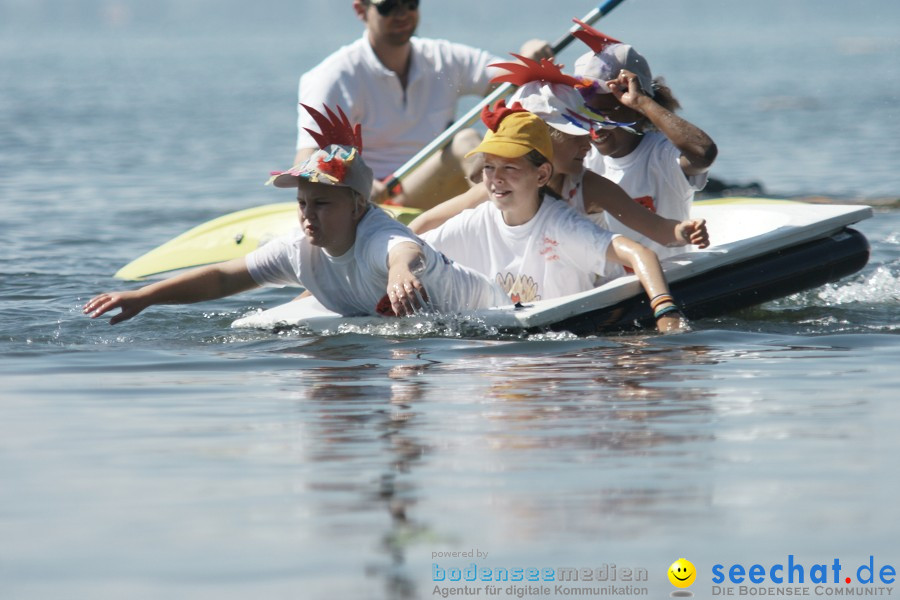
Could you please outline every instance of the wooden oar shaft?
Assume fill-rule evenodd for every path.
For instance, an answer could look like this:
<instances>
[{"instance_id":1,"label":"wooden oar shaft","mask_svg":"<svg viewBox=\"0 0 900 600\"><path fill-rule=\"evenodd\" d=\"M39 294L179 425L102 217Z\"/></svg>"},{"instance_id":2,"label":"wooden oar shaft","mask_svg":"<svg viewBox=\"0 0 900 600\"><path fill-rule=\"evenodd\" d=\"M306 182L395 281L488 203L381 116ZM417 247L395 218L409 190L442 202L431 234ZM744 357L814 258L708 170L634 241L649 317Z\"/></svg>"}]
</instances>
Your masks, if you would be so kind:
<instances>
[{"instance_id":1,"label":"wooden oar shaft","mask_svg":"<svg viewBox=\"0 0 900 600\"><path fill-rule=\"evenodd\" d=\"M397 169L386 183L387 190L395 190L402 179L437 151L447 145L457 133L473 124L479 117L484 106L490 105L509 94L514 86L508 82L499 86L430 143ZM590 25L611 11L625 0L609 0L592 10L580 20ZM573 32L578 30L579 26L575 25L562 37L550 46L555 56L562 51L575 39Z\"/></svg>"}]
</instances>

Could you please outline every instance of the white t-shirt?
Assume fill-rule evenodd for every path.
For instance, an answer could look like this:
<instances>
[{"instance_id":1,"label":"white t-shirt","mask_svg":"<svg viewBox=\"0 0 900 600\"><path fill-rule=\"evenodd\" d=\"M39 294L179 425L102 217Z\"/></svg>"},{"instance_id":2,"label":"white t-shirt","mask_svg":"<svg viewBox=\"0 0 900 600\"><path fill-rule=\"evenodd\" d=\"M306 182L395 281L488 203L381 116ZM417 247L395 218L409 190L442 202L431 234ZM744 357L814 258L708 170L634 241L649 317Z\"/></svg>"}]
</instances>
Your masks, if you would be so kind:
<instances>
[{"instance_id":1,"label":"white t-shirt","mask_svg":"<svg viewBox=\"0 0 900 600\"><path fill-rule=\"evenodd\" d=\"M448 313L509 304L500 288L482 275L452 262L416 237L408 228L377 208L371 207L358 225L354 246L341 256L331 256L320 247L312 245L300 229L270 242L246 256L247 270L258 285L279 287L299 285L305 287L325 308L345 316L375 315L377 303L386 295L389 251L400 243L413 242L422 247L425 257L426 270L419 277L435 309Z\"/></svg>"},{"instance_id":2,"label":"white t-shirt","mask_svg":"<svg viewBox=\"0 0 900 600\"><path fill-rule=\"evenodd\" d=\"M618 184L634 199L663 217L680 221L690 218L690 213L695 191L703 189L707 182L707 173L688 177L684 174L679 163L681 152L662 133L654 131L645 134L636 149L625 157L617 158L602 155L593 147L585 160L586 167ZM683 252L685 247L665 247L628 228L607 214L606 227L612 231L623 234L655 251L660 258Z\"/></svg>"},{"instance_id":3,"label":"white t-shirt","mask_svg":"<svg viewBox=\"0 0 900 600\"><path fill-rule=\"evenodd\" d=\"M588 213L584 203L583 184L583 180L586 170L574 175L565 175L563 181L561 198L565 201L578 213L586 217L602 228L606 230L606 217L605 212L595 213Z\"/></svg>"},{"instance_id":4,"label":"white t-shirt","mask_svg":"<svg viewBox=\"0 0 900 600\"><path fill-rule=\"evenodd\" d=\"M341 106L352 123L361 123L367 163L379 180L387 177L447 128L455 119L458 98L467 95L484 95L489 90L491 74L486 66L503 60L476 48L441 40L411 37L412 53L407 86L404 91L397 75L379 62L364 32L363 37L352 44L342 47L299 79L299 101L321 111L324 104L334 109ZM320 130L304 108L298 105L298 135L297 148L313 148L318 146L303 127Z\"/></svg>"},{"instance_id":5,"label":"white t-shirt","mask_svg":"<svg viewBox=\"0 0 900 600\"><path fill-rule=\"evenodd\" d=\"M422 235L423 239L455 261L496 279L514 302L526 302L557 297L594 288L597 277L611 279L622 274L621 265L606 263L606 254L609 244L615 236L578 214L566 203L546 197L535 216L523 225L509 226L504 222L501 211L490 201L456 215L441 226Z\"/></svg>"}]
</instances>

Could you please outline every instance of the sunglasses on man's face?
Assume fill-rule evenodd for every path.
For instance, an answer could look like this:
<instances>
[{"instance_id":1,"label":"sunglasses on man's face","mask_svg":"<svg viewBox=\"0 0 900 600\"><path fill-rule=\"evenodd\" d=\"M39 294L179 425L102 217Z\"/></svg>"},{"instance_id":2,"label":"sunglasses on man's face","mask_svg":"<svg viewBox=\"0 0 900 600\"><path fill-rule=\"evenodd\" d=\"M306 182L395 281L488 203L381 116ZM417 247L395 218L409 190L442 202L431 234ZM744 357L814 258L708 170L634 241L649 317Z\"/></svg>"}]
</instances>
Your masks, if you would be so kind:
<instances>
[{"instance_id":1,"label":"sunglasses on man's face","mask_svg":"<svg viewBox=\"0 0 900 600\"><path fill-rule=\"evenodd\" d=\"M372 0L372 3L375 7L380 15L384 17L388 16L397 9L402 6L411 11L418 10L419 0L383 0L379 2L376 0Z\"/></svg>"}]
</instances>

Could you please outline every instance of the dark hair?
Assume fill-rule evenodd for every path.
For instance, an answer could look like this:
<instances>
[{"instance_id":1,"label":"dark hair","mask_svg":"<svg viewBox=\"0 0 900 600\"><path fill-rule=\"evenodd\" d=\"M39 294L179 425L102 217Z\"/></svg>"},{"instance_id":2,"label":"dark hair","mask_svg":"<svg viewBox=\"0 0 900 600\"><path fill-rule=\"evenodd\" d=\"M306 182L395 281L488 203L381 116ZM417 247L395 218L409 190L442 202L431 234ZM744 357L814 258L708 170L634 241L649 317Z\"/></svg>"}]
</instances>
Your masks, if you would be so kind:
<instances>
[{"instance_id":1,"label":"dark hair","mask_svg":"<svg viewBox=\"0 0 900 600\"><path fill-rule=\"evenodd\" d=\"M533 149L523 156L525 159L535 167L539 167L545 164L550 164L551 168L551 175L552 177L553 169L552 162L540 152L535 149ZM539 190L539 194L542 196L548 194L555 198L559 199L559 197L549 186L549 178L548 183L542 186Z\"/></svg>"},{"instance_id":2,"label":"dark hair","mask_svg":"<svg viewBox=\"0 0 900 600\"><path fill-rule=\"evenodd\" d=\"M658 77L653 79L652 86L654 94L652 98L662 107L674 113L681 108L680 102L674 96L671 90L666 84L664 78ZM640 122L640 131L650 131L658 129L648 119L642 118Z\"/></svg>"},{"instance_id":3,"label":"dark hair","mask_svg":"<svg viewBox=\"0 0 900 600\"><path fill-rule=\"evenodd\" d=\"M551 162L551 161L536 149L533 149L523 156L536 167L539 167L543 164Z\"/></svg>"},{"instance_id":4,"label":"dark hair","mask_svg":"<svg viewBox=\"0 0 900 600\"><path fill-rule=\"evenodd\" d=\"M653 80L654 100L669 111L674 112L681 108L680 102L675 98L671 90L666 84L664 78L658 77Z\"/></svg>"}]
</instances>

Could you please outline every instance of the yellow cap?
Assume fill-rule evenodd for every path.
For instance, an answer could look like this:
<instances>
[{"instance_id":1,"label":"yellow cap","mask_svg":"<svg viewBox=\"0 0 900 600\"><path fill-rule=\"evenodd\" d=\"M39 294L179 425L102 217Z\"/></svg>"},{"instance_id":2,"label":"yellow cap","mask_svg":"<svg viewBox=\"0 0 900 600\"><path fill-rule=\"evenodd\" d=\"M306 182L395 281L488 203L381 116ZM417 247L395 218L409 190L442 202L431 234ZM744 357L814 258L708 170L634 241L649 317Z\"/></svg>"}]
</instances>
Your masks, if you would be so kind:
<instances>
[{"instance_id":1,"label":"yellow cap","mask_svg":"<svg viewBox=\"0 0 900 600\"><path fill-rule=\"evenodd\" d=\"M549 128L544 121L534 114L527 112L518 111L509 113L504 117L495 131L489 130L480 144L466 155L467 157L480 152L491 154L505 158L518 158L527 154L532 150L536 150L548 160L553 160L553 148Z\"/></svg>"}]
</instances>

